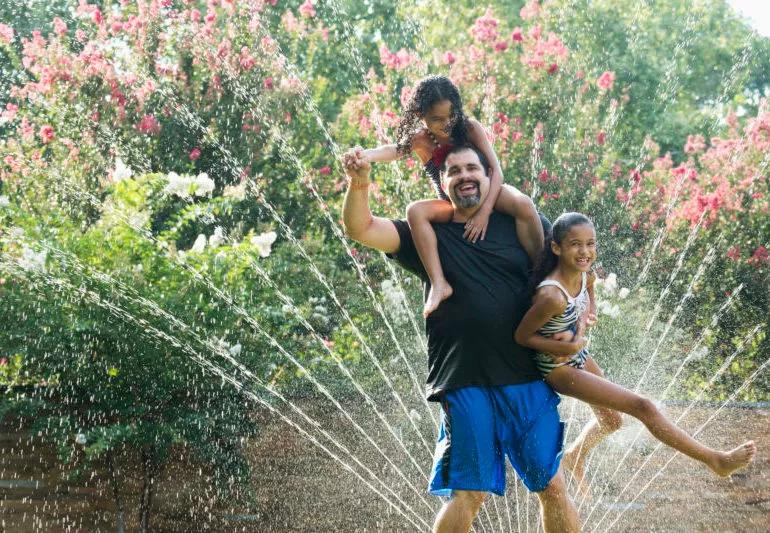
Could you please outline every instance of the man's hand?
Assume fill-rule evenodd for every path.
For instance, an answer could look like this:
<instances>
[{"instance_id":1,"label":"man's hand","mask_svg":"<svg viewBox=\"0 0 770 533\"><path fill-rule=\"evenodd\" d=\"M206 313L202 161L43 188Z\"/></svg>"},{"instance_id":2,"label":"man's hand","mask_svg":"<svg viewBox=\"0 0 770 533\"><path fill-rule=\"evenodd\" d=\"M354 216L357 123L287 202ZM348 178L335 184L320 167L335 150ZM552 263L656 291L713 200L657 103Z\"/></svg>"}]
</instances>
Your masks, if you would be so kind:
<instances>
[{"instance_id":1,"label":"man's hand","mask_svg":"<svg viewBox=\"0 0 770 533\"><path fill-rule=\"evenodd\" d=\"M348 176L354 181L361 183L368 182L371 169L371 164L363 154L363 150L359 147L356 147L343 154L342 161L347 177Z\"/></svg>"},{"instance_id":2,"label":"man's hand","mask_svg":"<svg viewBox=\"0 0 770 533\"><path fill-rule=\"evenodd\" d=\"M484 240L486 233L491 212L483 205L466 223L463 237L469 241L474 243L478 241L478 239Z\"/></svg>"}]
</instances>

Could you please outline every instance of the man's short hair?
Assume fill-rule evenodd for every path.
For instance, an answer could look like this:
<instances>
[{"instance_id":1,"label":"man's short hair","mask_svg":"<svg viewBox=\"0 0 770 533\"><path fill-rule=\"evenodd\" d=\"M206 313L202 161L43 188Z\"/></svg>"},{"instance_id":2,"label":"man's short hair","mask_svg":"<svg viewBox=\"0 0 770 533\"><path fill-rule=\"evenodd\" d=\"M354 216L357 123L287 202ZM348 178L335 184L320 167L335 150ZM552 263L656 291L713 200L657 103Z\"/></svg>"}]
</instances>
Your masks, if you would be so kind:
<instances>
[{"instance_id":1,"label":"man's short hair","mask_svg":"<svg viewBox=\"0 0 770 533\"><path fill-rule=\"evenodd\" d=\"M460 144L452 147L448 150L440 167L440 172L442 175L447 171L446 162L450 155L468 150L474 151L477 155L484 171L485 175L489 176L490 168L489 162L483 153L473 144Z\"/></svg>"}]
</instances>

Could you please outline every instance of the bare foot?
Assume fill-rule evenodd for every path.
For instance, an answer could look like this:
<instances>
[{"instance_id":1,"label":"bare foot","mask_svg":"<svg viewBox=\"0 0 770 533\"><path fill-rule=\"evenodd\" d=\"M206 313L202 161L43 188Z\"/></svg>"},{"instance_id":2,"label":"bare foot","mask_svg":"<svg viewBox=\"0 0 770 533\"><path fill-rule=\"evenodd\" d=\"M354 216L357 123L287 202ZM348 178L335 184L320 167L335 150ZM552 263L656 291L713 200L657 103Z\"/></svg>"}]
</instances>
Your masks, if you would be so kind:
<instances>
[{"instance_id":1,"label":"bare foot","mask_svg":"<svg viewBox=\"0 0 770 533\"><path fill-rule=\"evenodd\" d=\"M427 318L432 312L436 310L442 301L448 298L452 295L453 291L452 287L445 282L443 283L432 284L429 294L424 306L423 316Z\"/></svg>"},{"instance_id":2,"label":"bare foot","mask_svg":"<svg viewBox=\"0 0 770 533\"><path fill-rule=\"evenodd\" d=\"M570 472L576 483L577 491L583 500L587 500L591 498L590 489L585 478L585 454L579 454L579 449L571 450L564 453L562 461L563 466Z\"/></svg>"},{"instance_id":3,"label":"bare foot","mask_svg":"<svg viewBox=\"0 0 770 533\"><path fill-rule=\"evenodd\" d=\"M712 470L718 475L724 477L728 476L735 471L748 465L754 458L756 451L756 446L754 441L749 441L728 452L718 452L715 463L711 466Z\"/></svg>"}]
</instances>

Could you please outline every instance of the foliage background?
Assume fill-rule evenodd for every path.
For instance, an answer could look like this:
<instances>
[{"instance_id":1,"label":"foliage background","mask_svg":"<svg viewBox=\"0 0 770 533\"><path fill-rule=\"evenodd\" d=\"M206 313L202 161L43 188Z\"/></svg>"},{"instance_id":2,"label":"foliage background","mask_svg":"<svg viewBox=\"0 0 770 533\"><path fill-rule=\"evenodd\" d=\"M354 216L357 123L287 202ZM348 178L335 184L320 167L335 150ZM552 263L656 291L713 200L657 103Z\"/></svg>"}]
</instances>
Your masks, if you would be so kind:
<instances>
[{"instance_id":1,"label":"foliage background","mask_svg":"<svg viewBox=\"0 0 770 533\"><path fill-rule=\"evenodd\" d=\"M258 430L248 418L247 401L288 410L287 396L375 402L393 407L391 424L407 431L407 446L416 441L423 408L424 341L417 316L420 287L377 255L344 239L339 221L344 182L337 161L340 151L355 144L370 146L392 140L401 105L415 82L428 73L446 73L459 84L468 111L488 126L508 181L529 193L551 219L566 209L587 212L597 222L603 268L631 290L625 299L613 285L604 292L604 314L592 346L614 380L668 397L768 400L768 291L770 110L765 101L770 81L770 41L755 34L722 2L656 2L586 1L451 3L217 1L59 2L6 2L0 8L0 204L1 296L0 378L4 386L3 411L23 413L59 444L62 458L77 462L82 472L120 446L141 449L149 459L146 477L165 462L174 445L188 445L216 471L221 496L248 480L241 442ZM400 217L409 201L431 195L418 163L409 160L376 168L374 193L380 214Z\"/></svg>"}]
</instances>

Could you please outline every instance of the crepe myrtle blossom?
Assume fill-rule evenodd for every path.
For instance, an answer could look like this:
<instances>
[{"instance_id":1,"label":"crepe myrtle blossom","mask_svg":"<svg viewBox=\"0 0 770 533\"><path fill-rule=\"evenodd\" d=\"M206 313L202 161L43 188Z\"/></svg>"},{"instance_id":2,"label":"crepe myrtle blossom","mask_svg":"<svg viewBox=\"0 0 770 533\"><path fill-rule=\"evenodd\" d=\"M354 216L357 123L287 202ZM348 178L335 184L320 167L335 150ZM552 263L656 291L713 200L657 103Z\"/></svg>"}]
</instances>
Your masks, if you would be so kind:
<instances>
[{"instance_id":1,"label":"crepe myrtle blossom","mask_svg":"<svg viewBox=\"0 0 770 533\"><path fill-rule=\"evenodd\" d=\"M18 261L20 267L25 270L30 271L45 271L45 264L47 256L47 251L43 250L39 252L36 252L25 244L22 249L22 254Z\"/></svg>"},{"instance_id":2,"label":"crepe myrtle blossom","mask_svg":"<svg viewBox=\"0 0 770 533\"><path fill-rule=\"evenodd\" d=\"M203 197L210 196L215 187L214 181L209 177L207 173L201 173L196 176L180 175L175 172L170 172L167 176L167 184L164 190L166 194L178 196L185 199L189 199L193 196Z\"/></svg>"},{"instance_id":3,"label":"crepe myrtle blossom","mask_svg":"<svg viewBox=\"0 0 770 533\"><path fill-rule=\"evenodd\" d=\"M205 249L207 242L207 237L203 234L199 234L190 250L190 252L198 253L202 253Z\"/></svg>"},{"instance_id":4,"label":"crepe myrtle blossom","mask_svg":"<svg viewBox=\"0 0 770 533\"><path fill-rule=\"evenodd\" d=\"M214 232L208 239L208 243L209 247L214 248L218 247L225 243L226 239L224 235L224 231L221 226L217 226L214 231Z\"/></svg>"},{"instance_id":5,"label":"crepe myrtle blossom","mask_svg":"<svg viewBox=\"0 0 770 533\"><path fill-rule=\"evenodd\" d=\"M607 90L611 89L614 84L616 77L613 71L605 71L598 77L597 81L597 85L603 90Z\"/></svg>"},{"instance_id":6,"label":"crepe myrtle blossom","mask_svg":"<svg viewBox=\"0 0 770 533\"><path fill-rule=\"evenodd\" d=\"M271 248L277 237L276 232L272 231L251 237L250 242L254 246L259 250L260 256L264 258L269 256L271 253Z\"/></svg>"},{"instance_id":7,"label":"crepe myrtle blossom","mask_svg":"<svg viewBox=\"0 0 770 533\"><path fill-rule=\"evenodd\" d=\"M115 167L111 174L112 182L118 182L132 177L133 173L132 169L125 164L120 157L117 157L115 161Z\"/></svg>"}]
</instances>

